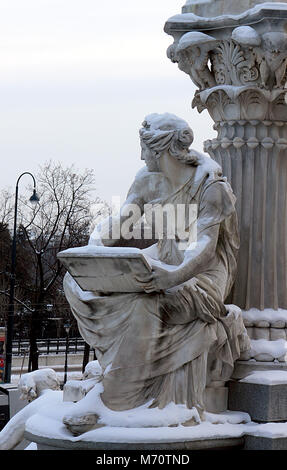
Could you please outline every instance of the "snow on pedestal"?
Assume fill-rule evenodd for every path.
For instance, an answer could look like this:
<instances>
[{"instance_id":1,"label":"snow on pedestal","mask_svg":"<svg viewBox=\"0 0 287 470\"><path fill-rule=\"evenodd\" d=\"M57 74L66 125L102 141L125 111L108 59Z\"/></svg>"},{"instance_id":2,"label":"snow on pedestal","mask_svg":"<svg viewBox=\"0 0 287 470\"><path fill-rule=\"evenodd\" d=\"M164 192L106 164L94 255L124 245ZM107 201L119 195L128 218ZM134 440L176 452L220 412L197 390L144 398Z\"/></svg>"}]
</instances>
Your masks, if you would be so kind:
<instances>
[{"instance_id":1,"label":"snow on pedestal","mask_svg":"<svg viewBox=\"0 0 287 470\"><path fill-rule=\"evenodd\" d=\"M170 423L177 420L180 414L184 420L190 414L191 410L184 410L184 407L172 403L163 410L149 410L146 406L124 412L112 412L104 408L99 399L100 388L96 388L87 395L86 399L92 401L88 406L95 408L95 399L97 409L101 416L101 421L107 425L99 429L92 430L76 437L71 434L63 424L62 419L75 405L67 402L61 403L51 398L51 405L46 401L44 406L38 409L37 413L30 417L26 424L26 437L33 437L35 441L43 442L43 437L48 444L50 440L52 445L61 448L70 448L68 443L80 446L88 444L90 448L103 444L105 449L109 449L114 444L141 446L152 442L155 450L158 446L179 445L183 442L187 445L192 442L229 440L246 436L255 436L268 437L272 439L287 437L287 423L276 423L260 424L252 422L249 415L243 412L229 411L218 414L206 413L206 420L195 426L184 426L170 427ZM82 399L78 410L85 409L88 401L84 404ZM282 377L276 380L282 381Z\"/></svg>"}]
</instances>

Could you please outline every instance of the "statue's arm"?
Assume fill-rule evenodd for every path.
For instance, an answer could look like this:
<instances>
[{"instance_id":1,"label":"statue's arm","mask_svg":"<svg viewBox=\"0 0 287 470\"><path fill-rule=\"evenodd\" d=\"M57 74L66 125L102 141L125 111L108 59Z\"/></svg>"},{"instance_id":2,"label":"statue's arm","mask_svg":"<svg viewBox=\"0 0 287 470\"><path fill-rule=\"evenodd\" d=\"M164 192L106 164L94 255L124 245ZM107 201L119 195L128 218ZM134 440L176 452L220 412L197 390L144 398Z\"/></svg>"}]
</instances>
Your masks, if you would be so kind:
<instances>
[{"instance_id":1,"label":"statue's arm","mask_svg":"<svg viewBox=\"0 0 287 470\"><path fill-rule=\"evenodd\" d=\"M174 276L178 276L178 284L188 280L207 270L210 264L214 259L216 248L218 243L220 224L235 211L234 202L235 204L235 198L228 185L222 181L217 181L209 186L203 194L199 207L197 223L197 241L191 244L185 252L183 263L173 272Z\"/></svg>"},{"instance_id":2,"label":"statue's arm","mask_svg":"<svg viewBox=\"0 0 287 470\"><path fill-rule=\"evenodd\" d=\"M173 272L173 285L178 285L207 270L209 265L214 258L218 241L219 229L219 223L202 231L196 243L192 243L190 247L185 251L184 260Z\"/></svg>"},{"instance_id":3,"label":"statue's arm","mask_svg":"<svg viewBox=\"0 0 287 470\"><path fill-rule=\"evenodd\" d=\"M203 231L202 232L195 245L186 250L183 262L178 266L169 267L166 265L160 265L157 261L152 265L153 270L151 274L140 275L138 273L135 278L146 293L151 293L156 291L160 291L177 286L191 279L208 268L209 264L214 258L219 232L219 225L215 225Z\"/></svg>"},{"instance_id":4,"label":"statue's arm","mask_svg":"<svg viewBox=\"0 0 287 470\"><path fill-rule=\"evenodd\" d=\"M141 193L142 187L139 183L138 177L136 178L129 191L126 200L122 206L118 215L109 216L97 225L90 237L89 244L93 245L114 246L121 238L125 238L125 235L130 232L131 225L136 223L140 219L144 212L144 202Z\"/></svg>"},{"instance_id":5,"label":"statue's arm","mask_svg":"<svg viewBox=\"0 0 287 470\"><path fill-rule=\"evenodd\" d=\"M216 182L208 187L203 196L199 206L197 222L197 240L190 245L185 251L182 263L178 266L169 267L163 264L154 263L152 273L142 276L137 275L136 279L147 293L163 290L179 285L206 271L214 260L217 245L219 236L220 223L235 211L234 204L235 200L228 187L224 182Z\"/></svg>"}]
</instances>

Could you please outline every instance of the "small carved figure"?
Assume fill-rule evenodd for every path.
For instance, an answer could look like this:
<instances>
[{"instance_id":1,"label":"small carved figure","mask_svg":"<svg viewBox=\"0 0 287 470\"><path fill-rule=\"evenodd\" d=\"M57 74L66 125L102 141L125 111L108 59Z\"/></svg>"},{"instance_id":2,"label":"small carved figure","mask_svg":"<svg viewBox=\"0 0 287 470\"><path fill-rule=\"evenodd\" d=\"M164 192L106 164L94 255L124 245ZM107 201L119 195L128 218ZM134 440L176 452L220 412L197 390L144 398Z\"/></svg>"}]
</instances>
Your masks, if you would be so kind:
<instances>
[{"instance_id":1,"label":"small carved figure","mask_svg":"<svg viewBox=\"0 0 287 470\"><path fill-rule=\"evenodd\" d=\"M30 373L24 374L21 378L19 382L18 387L21 393L21 399L26 400L30 402L34 400L40 396L44 390L48 389L53 390L60 390L60 383L56 373L53 369L45 369L38 370Z\"/></svg>"},{"instance_id":2,"label":"small carved figure","mask_svg":"<svg viewBox=\"0 0 287 470\"><path fill-rule=\"evenodd\" d=\"M187 73L199 89L201 91L216 85L213 73L209 67L210 59L209 53L216 44L216 40L210 36L203 33L195 32L185 33L180 40L176 49L175 54L176 61L178 62L179 69Z\"/></svg>"},{"instance_id":3,"label":"small carved figure","mask_svg":"<svg viewBox=\"0 0 287 470\"><path fill-rule=\"evenodd\" d=\"M260 68L262 83L263 87L273 88L271 87L279 88L283 88L286 82L287 60L287 33L269 32L262 35L263 45L263 49L261 52L261 61Z\"/></svg>"},{"instance_id":4,"label":"small carved figure","mask_svg":"<svg viewBox=\"0 0 287 470\"><path fill-rule=\"evenodd\" d=\"M275 88L281 88L285 86L286 80L287 61L287 57L286 57L281 64L277 69L275 72L276 83Z\"/></svg>"},{"instance_id":5,"label":"small carved figure","mask_svg":"<svg viewBox=\"0 0 287 470\"><path fill-rule=\"evenodd\" d=\"M260 83L261 88L268 88L268 83L270 76L270 69L266 60L266 58L263 54L261 50L257 52L257 61L259 65L260 71L261 85Z\"/></svg>"},{"instance_id":6,"label":"small carved figure","mask_svg":"<svg viewBox=\"0 0 287 470\"><path fill-rule=\"evenodd\" d=\"M52 400L59 401L59 395L51 393L60 390L60 384L56 372L52 369L42 369L23 375L19 382L18 387L21 393L20 398L28 401L28 404L15 415L13 416L0 433L0 450L9 450L14 448L24 439L25 425L28 419L35 414L40 408L44 408L46 403L52 404Z\"/></svg>"}]
</instances>

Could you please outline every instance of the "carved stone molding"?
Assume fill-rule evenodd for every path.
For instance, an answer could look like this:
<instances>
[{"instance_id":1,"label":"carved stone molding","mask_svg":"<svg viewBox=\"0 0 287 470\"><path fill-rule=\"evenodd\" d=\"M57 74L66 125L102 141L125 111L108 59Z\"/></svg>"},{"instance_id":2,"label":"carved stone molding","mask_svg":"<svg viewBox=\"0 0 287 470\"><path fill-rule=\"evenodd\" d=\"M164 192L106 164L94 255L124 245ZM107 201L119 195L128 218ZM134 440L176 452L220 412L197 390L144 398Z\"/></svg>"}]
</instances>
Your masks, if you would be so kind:
<instances>
[{"instance_id":1,"label":"carved stone molding","mask_svg":"<svg viewBox=\"0 0 287 470\"><path fill-rule=\"evenodd\" d=\"M261 4L263 0L212 0L214 1L206 0L189 0L182 8L182 13L193 13L196 15L204 17L213 17L221 15L226 14L227 10L230 14L239 14L253 7L257 4ZM276 2L276 0L269 0L269 2Z\"/></svg>"},{"instance_id":2,"label":"carved stone molding","mask_svg":"<svg viewBox=\"0 0 287 470\"><path fill-rule=\"evenodd\" d=\"M207 110L215 123L214 128L218 134L216 138L205 142L205 149L213 159L219 163L237 198L236 204L240 230L241 244L238 260L238 273L229 302L238 305L244 310L287 309L287 120L287 3L266 3L257 6L239 15L226 15L219 17L200 17L190 13L174 16L166 23L165 31L175 39L168 51L168 57L190 76L197 88L192 105L200 112Z\"/></svg>"},{"instance_id":3,"label":"carved stone molding","mask_svg":"<svg viewBox=\"0 0 287 470\"><path fill-rule=\"evenodd\" d=\"M271 90L275 88L285 89L287 80L287 34L282 32L268 32L259 36L254 28L247 26L241 26L234 29L230 39L220 40L201 32L192 32L184 34L179 41L169 48L168 55L171 60L177 63L180 69L188 74L200 91L219 85L239 86L256 85L267 90Z\"/></svg>"},{"instance_id":4,"label":"carved stone molding","mask_svg":"<svg viewBox=\"0 0 287 470\"><path fill-rule=\"evenodd\" d=\"M200 113L206 108L215 122L230 121L240 121L283 122L287 121L287 110L286 99L287 89L280 90L276 89L271 91L249 86L242 87L226 86L218 86L195 94L193 101L192 106L197 108Z\"/></svg>"},{"instance_id":5,"label":"carved stone molding","mask_svg":"<svg viewBox=\"0 0 287 470\"><path fill-rule=\"evenodd\" d=\"M178 15L167 22L165 28L166 32L174 36L174 43L168 48L168 56L172 61L177 63L180 69L188 74L200 91L219 85L239 86L250 85L256 85L264 89L271 90L275 88L284 89L287 81L287 35L286 30L287 4L276 4L274 8L263 4L236 17L229 15L219 18L202 18L191 15Z\"/></svg>"}]
</instances>

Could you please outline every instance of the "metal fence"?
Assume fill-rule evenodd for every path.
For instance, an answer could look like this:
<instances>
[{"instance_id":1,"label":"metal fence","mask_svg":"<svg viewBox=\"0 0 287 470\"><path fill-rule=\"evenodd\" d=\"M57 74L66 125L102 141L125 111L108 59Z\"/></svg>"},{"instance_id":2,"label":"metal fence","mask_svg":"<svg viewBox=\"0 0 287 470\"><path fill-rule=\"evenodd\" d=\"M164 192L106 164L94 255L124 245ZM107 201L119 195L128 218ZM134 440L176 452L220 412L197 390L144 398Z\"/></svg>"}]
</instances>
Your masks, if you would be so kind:
<instances>
[{"instance_id":1,"label":"metal fence","mask_svg":"<svg viewBox=\"0 0 287 470\"><path fill-rule=\"evenodd\" d=\"M49 338L45 339L41 339L37 340L39 355L60 354L64 354L66 351L66 338ZM84 339L75 337L77 338L69 338L67 352L70 354L84 353L85 345ZM24 340L18 339L13 341L13 356L21 356L26 355L29 351L29 340Z\"/></svg>"}]
</instances>

